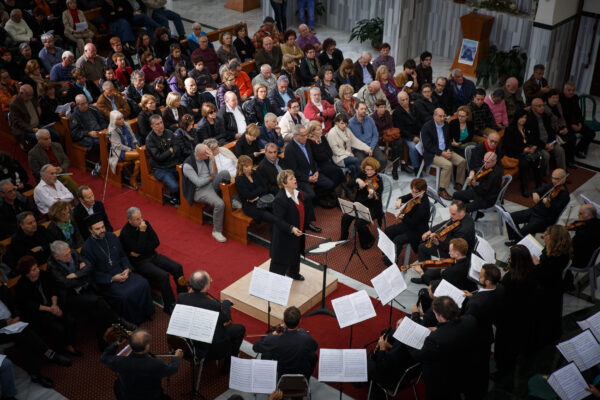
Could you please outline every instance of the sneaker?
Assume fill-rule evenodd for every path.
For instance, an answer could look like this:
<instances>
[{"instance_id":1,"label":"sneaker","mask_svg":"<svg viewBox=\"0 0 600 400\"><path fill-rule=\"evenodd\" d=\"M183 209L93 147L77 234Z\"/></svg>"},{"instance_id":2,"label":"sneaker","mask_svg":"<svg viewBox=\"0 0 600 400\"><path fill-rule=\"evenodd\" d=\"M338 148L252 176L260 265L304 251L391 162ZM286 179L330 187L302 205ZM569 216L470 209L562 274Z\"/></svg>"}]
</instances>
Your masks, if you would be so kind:
<instances>
[{"instance_id":1,"label":"sneaker","mask_svg":"<svg viewBox=\"0 0 600 400\"><path fill-rule=\"evenodd\" d=\"M242 208L242 204L241 203L238 199L234 198L233 200L232 198L232 208L235 209L240 209Z\"/></svg>"},{"instance_id":2,"label":"sneaker","mask_svg":"<svg viewBox=\"0 0 600 400\"><path fill-rule=\"evenodd\" d=\"M98 176L100 175L101 165L100 163L96 163L91 173L93 177L94 176Z\"/></svg>"},{"instance_id":3,"label":"sneaker","mask_svg":"<svg viewBox=\"0 0 600 400\"><path fill-rule=\"evenodd\" d=\"M214 231L212 233L213 238L219 242L223 243L227 241L226 237L220 232Z\"/></svg>"}]
</instances>

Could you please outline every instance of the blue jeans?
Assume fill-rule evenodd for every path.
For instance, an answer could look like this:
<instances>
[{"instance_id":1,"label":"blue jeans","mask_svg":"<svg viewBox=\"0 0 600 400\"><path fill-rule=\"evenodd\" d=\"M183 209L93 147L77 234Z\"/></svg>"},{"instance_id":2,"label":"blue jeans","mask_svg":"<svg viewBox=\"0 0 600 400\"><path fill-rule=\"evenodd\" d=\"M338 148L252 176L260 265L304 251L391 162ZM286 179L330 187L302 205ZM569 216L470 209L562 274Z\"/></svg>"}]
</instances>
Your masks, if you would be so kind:
<instances>
[{"instance_id":1,"label":"blue jeans","mask_svg":"<svg viewBox=\"0 0 600 400\"><path fill-rule=\"evenodd\" d=\"M123 43L131 42L135 42L135 37L132 31L131 26L126 20L121 18L114 22L109 25L110 31L115 35L120 38ZM135 16L134 19L135 21Z\"/></svg>"},{"instance_id":2,"label":"blue jeans","mask_svg":"<svg viewBox=\"0 0 600 400\"><path fill-rule=\"evenodd\" d=\"M280 32L285 32L287 29L287 20L286 15L287 1L285 0L280 4L275 2L271 0L270 3L274 11L277 28Z\"/></svg>"},{"instance_id":3,"label":"blue jeans","mask_svg":"<svg viewBox=\"0 0 600 400\"><path fill-rule=\"evenodd\" d=\"M416 143L415 143L411 140L403 139L403 142L406 144L409 149L409 154L411 161L412 166L414 169L418 169L420 165L419 162L419 154L416 148Z\"/></svg>"},{"instance_id":4,"label":"blue jeans","mask_svg":"<svg viewBox=\"0 0 600 400\"><path fill-rule=\"evenodd\" d=\"M360 161L355 157L351 156L347 157L343 160L345 167L349 169L350 170L351 178L351 184L355 184L355 180L356 178L360 172Z\"/></svg>"},{"instance_id":5,"label":"blue jeans","mask_svg":"<svg viewBox=\"0 0 600 400\"><path fill-rule=\"evenodd\" d=\"M307 24L311 29L314 28L314 18L315 0L297 0L297 4L299 12L299 18L301 23L305 23L305 8L308 12L308 22Z\"/></svg>"},{"instance_id":6,"label":"blue jeans","mask_svg":"<svg viewBox=\"0 0 600 400\"><path fill-rule=\"evenodd\" d=\"M162 27L150 17L144 13L134 13L133 18L133 23L136 25L143 25L148 32L151 38L153 38L155 29Z\"/></svg>"},{"instance_id":7,"label":"blue jeans","mask_svg":"<svg viewBox=\"0 0 600 400\"><path fill-rule=\"evenodd\" d=\"M179 187L179 175L176 168L164 169L155 168L153 171L155 178L166 185L171 193L171 195L174 195L178 197Z\"/></svg>"},{"instance_id":8,"label":"blue jeans","mask_svg":"<svg viewBox=\"0 0 600 400\"><path fill-rule=\"evenodd\" d=\"M0 366L0 386L2 393L2 398L6 398L13 397L17 394L17 390L15 384L13 368L12 362L7 358L5 358Z\"/></svg>"},{"instance_id":9,"label":"blue jeans","mask_svg":"<svg viewBox=\"0 0 600 400\"><path fill-rule=\"evenodd\" d=\"M177 32L179 36L185 35L185 30L181 18L180 14L163 8L164 9L155 9L152 14L152 19L162 26L169 28L169 20L173 21L176 28Z\"/></svg>"}]
</instances>

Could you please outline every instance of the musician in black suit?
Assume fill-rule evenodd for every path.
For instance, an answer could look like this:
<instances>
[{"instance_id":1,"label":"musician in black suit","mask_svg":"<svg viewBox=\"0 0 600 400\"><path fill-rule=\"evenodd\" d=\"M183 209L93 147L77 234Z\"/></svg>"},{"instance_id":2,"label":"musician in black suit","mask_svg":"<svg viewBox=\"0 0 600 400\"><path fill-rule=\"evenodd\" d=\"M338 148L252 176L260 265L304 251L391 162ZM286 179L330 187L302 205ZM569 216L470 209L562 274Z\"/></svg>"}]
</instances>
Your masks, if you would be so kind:
<instances>
[{"instance_id":1,"label":"musician in black suit","mask_svg":"<svg viewBox=\"0 0 600 400\"><path fill-rule=\"evenodd\" d=\"M222 367L222 372L229 373L230 360L230 356L238 356L240 347L245 334L245 327L240 324L235 324L231 323L231 319L230 308L232 304L230 301L226 300L221 303L209 294L211 279L208 273L202 270L197 270L190 276L188 293L183 293L178 296L177 303L219 312L219 316L211 345L200 342L195 342L196 357L201 358L205 356L209 359L219 360L225 358L225 361Z\"/></svg>"},{"instance_id":2,"label":"musician in black suit","mask_svg":"<svg viewBox=\"0 0 600 400\"><path fill-rule=\"evenodd\" d=\"M253 345L253 351L263 354L262 358L276 360L278 376L285 374L303 374L308 382L316 366L317 360L316 350L318 349L318 344L308 332L302 328L298 329L301 318L301 312L297 307L291 306L284 311L284 323L282 327L283 331L275 331L263 337Z\"/></svg>"},{"instance_id":3,"label":"musician in black suit","mask_svg":"<svg viewBox=\"0 0 600 400\"><path fill-rule=\"evenodd\" d=\"M501 276L499 268L494 264L484 264L479 275L479 283L481 287L479 290L472 292L464 290L467 300L463 308L464 315L473 315L477 321L477 333L475 342L472 345L473 350L472 354L473 358L470 364L472 368L471 378L471 382L466 388L465 396L467 400L483 399L488 392L489 376L489 365L491 345L494 340L494 334L492 325L495 324L502 301L503 292L503 288L497 285L500 280Z\"/></svg>"},{"instance_id":4,"label":"musician in black suit","mask_svg":"<svg viewBox=\"0 0 600 400\"><path fill-rule=\"evenodd\" d=\"M498 195L502 186L502 179L504 172L502 164L497 162L498 158L497 154L493 152L487 152L483 158L483 164L480 170L470 178L468 186L463 190L459 190L453 194L453 198L462 201L466 204L466 211L469 213L491 207L495 204ZM482 217L484 213L478 212L477 217Z\"/></svg>"},{"instance_id":5,"label":"musician in black suit","mask_svg":"<svg viewBox=\"0 0 600 400\"><path fill-rule=\"evenodd\" d=\"M405 212L406 209L396 214L396 218L401 222L389 226L385 229L385 233L394 243L396 247L396 253L399 257L402 251L403 245L410 242L411 248L416 250L423 234L428 230L428 224L430 216L430 204L429 199L426 193L427 189L427 184L425 180L421 178L417 178L412 180L410 185L411 193L398 198L396 202L396 209L399 209L408 202L415 202L413 206L408 205L405 207L411 207L410 212ZM387 260L387 256L384 261L390 265L394 260Z\"/></svg>"},{"instance_id":6,"label":"musician in black suit","mask_svg":"<svg viewBox=\"0 0 600 400\"><path fill-rule=\"evenodd\" d=\"M101 362L107 365L112 371L116 372L119 376L114 386L115 393L118 399L139 400L160 400L165 399L161 384L161 378L173 375L178 372L180 360L183 356L183 351L178 348L168 364L163 360L155 357L149 353L152 337L148 331L140 329L135 331L130 337L129 341L132 351L128 356L117 356L117 352L120 342L115 342L106 348L101 357Z\"/></svg>"},{"instance_id":7,"label":"musician in black suit","mask_svg":"<svg viewBox=\"0 0 600 400\"><path fill-rule=\"evenodd\" d=\"M449 208L450 219L433 227L431 230L424 233L421 238L423 241L418 248L418 257L419 261L424 261L430 259L433 254L441 258L447 258L449 255L449 245L451 240L455 238L462 238L467 241L469 254L473 251L475 244L475 229L473 219L466 212L465 204L459 200L453 200ZM440 232L444 226L448 227L459 221L459 224L454 228L444 237L437 237L434 232ZM431 236L431 248L426 246Z\"/></svg>"},{"instance_id":8,"label":"musician in black suit","mask_svg":"<svg viewBox=\"0 0 600 400\"><path fill-rule=\"evenodd\" d=\"M73 214L75 221L84 240L86 240L90 235L89 229L87 229L87 224L85 223L85 219L92 214L100 214L105 225L106 231L113 232L113 228L110 223L103 204L101 201L96 201L92 189L89 187L84 185L79 187L77 194L79 200L78 204L74 207Z\"/></svg>"},{"instance_id":9,"label":"musician in black suit","mask_svg":"<svg viewBox=\"0 0 600 400\"><path fill-rule=\"evenodd\" d=\"M477 171L483 166L485 154L489 152L494 152L497 156L498 159L501 159L503 155L502 149L499 144L501 138L497 132L490 132L490 133L484 142L479 143L471 150L471 154L468 167L470 171L469 174L469 178L472 178Z\"/></svg>"},{"instance_id":10,"label":"musician in black suit","mask_svg":"<svg viewBox=\"0 0 600 400\"><path fill-rule=\"evenodd\" d=\"M305 280L300 273L300 255L304 253L305 243L305 237L303 233L308 223L310 212L304 193L297 189L298 185L293 170L282 170L278 175L278 183L281 189L277 194L273 203L273 212L278 222L271 226L270 271L276 273L289 276L296 280Z\"/></svg>"},{"instance_id":11,"label":"musician in black suit","mask_svg":"<svg viewBox=\"0 0 600 400\"><path fill-rule=\"evenodd\" d=\"M593 253L600 245L600 235L597 234L600 232L600 221L597 215L596 208L591 204L584 204L579 209L577 222L583 223L574 225L579 225L574 228L575 234L572 239L573 253L573 266L580 268L587 266Z\"/></svg>"},{"instance_id":12,"label":"musician in black suit","mask_svg":"<svg viewBox=\"0 0 600 400\"><path fill-rule=\"evenodd\" d=\"M277 177L280 172L285 169L284 160L278 157L278 146L274 143L267 143L265 147L265 158L258 164L257 172L260 174L268 192L274 195L278 193L280 189L277 183Z\"/></svg>"},{"instance_id":13,"label":"musician in black suit","mask_svg":"<svg viewBox=\"0 0 600 400\"><path fill-rule=\"evenodd\" d=\"M567 187L565 183L567 175L566 170L558 168L552 172L552 182L537 189L532 193L532 198L535 204L533 207L515 212L510 214L515 224L523 237L532 234L542 232L549 226L555 223L563 210L567 205L570 199L570 195ZM508 223L506 225L509 241L505 243L508 247L514 245L520 237ZM521 228L518 224L524 224ZM545 195L544 199L540 200Z\"/></svg>"},{"instance_id":14,"label":"musician in black suit","mask_svg":"<svg viewBox=\"0 0 600 400\"><path fill-rule=\"evenodd\" d=\"M457 400L461 398L460 394L470 382L468 356L472 350L471 346L476 332L476 319L470 315L460 316L460 310L456 304L450 297L440 296L433 301L432 306L435 316L439 323L438 327L426 338L422 349L408 348L408 352L413 358L421 363L425 384L427 400Z\"/></svg>"}]
</instances>

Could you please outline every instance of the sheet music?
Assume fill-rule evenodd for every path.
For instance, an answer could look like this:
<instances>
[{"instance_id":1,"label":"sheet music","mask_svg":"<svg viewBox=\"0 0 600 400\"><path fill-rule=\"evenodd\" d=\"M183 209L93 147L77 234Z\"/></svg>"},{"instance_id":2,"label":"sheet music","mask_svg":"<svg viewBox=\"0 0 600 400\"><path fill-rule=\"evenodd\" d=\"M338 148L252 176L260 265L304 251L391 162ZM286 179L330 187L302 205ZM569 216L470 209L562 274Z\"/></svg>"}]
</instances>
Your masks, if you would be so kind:
<instances>
[{"instance_id":1,"label":"sheet music","mask_svg":"<svg viewBox=\"0 0 600 400\"><path fill-rule=\"evenodd\" d=\"M290 292L293 280L290 278L282 275L276 274L261 268L255 267L253 272L249 289L249 294L283 306L287 306Z\"/></svg>"},{"instance_id":2,"label":"sheet music","mask_svg":"<svg viewBox=\"0 0 600 400\"><path fill-rule=\"evenodd\" d=\"M426 338L430 335L431 331L427 328L413 321L409 317L404 317L396 330L393 335L394 338L407 345L416 349L422 349Z\"/></svg>"},{"instance_id":3,"label":"sheet music","mask_svg":"<svg viewBox=\"0 0 600 400\"><path fill-rule=\"evenodd\" d=\"M29 325L29 323L21 321L19 321L9 325L6 325L4 328L0 329L0 333L7 334L12 334L19 333L24 330L23 329Z\"/></svg>"},{"instance_id":4,"label":"sheet music","mask_svg":"<svg viewBox=\"0 0 600 400\"><path fill-rule=\"evenodd\" d=\"M554 372L549 376L548 381L549 384L562 400L580 400L589 396L591 393L585 390L588 386L580 372L577 368L574 363L571 363Z\"/></svg>"},{"instance_id":5,"label":"sheet music","mask_svg":"<svg viewBox=\"0 0 600 400\"><path fill-rule=\"evenodd\" d=\"M437 192L438 191L429 186L427 186L427 195L434 200L445 207L446 205L441 198Z\"/></svg>"},{"instance_id":6,"label":"sheet music","mask_svg":"<svg viewBox=\"0 0 600 400\"><path fill-rule=\"evenodd\" d=\"M371 280L373 286L377 293L382 304L388 304L396 297L405 290L407 289L407 285L397 265L393 264Z\"/></svg>"},{"instance_id":7,"label":"sheet music","mask_svg":"<svg viewBox=\"0 0 600 400\"><path fill-rule=\"evenodd\" d=\"M340 208L343 214L347 214L354 217L355 215L355 208L356 210L356 215L361 219L371 224L372 223L369 208L358 202L352 202L338 197L338 201L340 205Z\"/></svg>"},{"instance_id":8,"label":"sheet music","mask_svg":"<svg viewBox=\"0 0 600 400\"><path fill-rule=\"evenodd\" d=\"M87 22L83 21L75 24L75 31L78 32L82 32L88 29L88 26Z\"/></svg>"},{"instance_id":9,"label":"sheet music","mask_svg":"<svg viewBox=\"0 0 600 400\"><path fill-rule=\"evenodd\" d=\"M446 280L442 279L440 283L436 289L434 293L434 297L444 296L448 296L453 299L460 309L465 299L464 292L457 288Z\"/></svg>"},{"instance_id":10,"label":"sheet music","mask_svg":"<svg viewBox=\"0 0 600 400\"><path fill-rule=\"evenodd\" d=\"M323 254L328 252L337 246L346 242L347 242L347 240L343 240L341 241L332 241L321 243L315 248L309 251L308 250L308 254Z\"/></svg>"},{"instance_id":11,"label":"sheet music","mask_svg":"<svg viewBox=\"0 0 600 400\"><path fill-rule=\"evenodd\" d=\"M341 329L351 325L358 323L376 316L374 308L370 298L365 290L361 290L352 294L340 297L332 300L332 305Z\"/></svg>"},{"instance_id":12,"label":"sheet music","mask_svg":"<svg viewBox=\"0 0 600 400\"><path fill-rule=\"evenodd\" d=\"M495 251L488 241L483 238L476 235L477 241L476 251L481 258L487 263L496 263Z\"/></svg>"},{"instance_id":13,"label":"sheet music","mask_svg":"<svg viewBox=\"0 0 600 400\"><path fill-rule=\"evenodd\" d=\"M55 112L55 113L59 114L63 112L65 113L65 116L69 115L71 112L71 107L70 103L65 103L67 104L60 105L56 107Z\"/></svg>"},{"instance_id":14,"label":"sheet music","mask_svg":"<svg viewBox=\"0 0 600 400\"><path fill-rule=\"evenodd\" d=\"M504 210L501 206L497 205L495 205L495 207L498 213L500 213L509 226L521 237L522 237L522 235L519 229L508 212Z\"/></svg>"},{"instance_id":15,"label":"sheet music","mask_svg":"<svg viewBox=\"0 0 600 400\"><path fill-rule=\"evenodd\" d=\"M591 204L594 206L596 210L597 216L600 216L600 205L592 201L586 196L584 194L580 194L581 199L583 200L584 204Z\"/></svg>"},{"instance_id":16,"label":"sheet music","mask_svg":"<svg viewBox=\"0 0 600 400\"><path fill-rule=\"evenodd\" d=\"M319 366L319 381L324 382L367 382L367 366L366 349L325 349L320 349Z\"/></svg>"},{"instance_id":17,"label":"sheet music","mask_svg":"<svg viewBox=\"0 0 600 400\"><path fill-rule=\"evenodd\" d=\"M584 371L595 366L600 363L600 345L589 329L574 337L566 341L560 343L555 345L568 362L574 362L580 371Z\"/></svg>"},{"instance_id":18,"label":"sheet music","mask_svg":"<svg viewBox=\"0 0 600 400\"><path fill-rule=\"evenodd\" d=\"M378 233L378 242L377 246L392 263L396 263L396 247L393 241L378 227L377 229Z\"/></svg>"},{"instance_id":19,"label":"sheet music","mask_svg":"<svg viewBox=\"0 0 600 400\"><path fill-rule=\"evenodd\" d=\"M473 252L471 255L471 261L468 276L474 280L474 281L479 282L480 273L482 268L482 267L486 262L475 254Z\"/></svg>"},{"instance_id":20,"label":"sheet music","mask_svg":"<svg viewBox=\"0 0 600 400\"><path fill-rule=\"evenodd\" d=\"M276 390L277 366L277 361L272 360L252 359L244 359L231 356L231 362L229 384L229 388L250 393L262 393L269 394Z\"/></svg>"},{"instance_id":21,"label":"sheet music","mask_svg":"<svg viewBox=\"0 0 600 400\"><path fill-rule=\"evenodd\" d=\"M189 306L180 304L176 304L170 319L167 334L186 338L207 343L212 343L213 338L219 316L218 312L197 307Z\"/></svg>"},{"instance_id":22,"label":"sheet music","mask_svg":"<svg viewBox=\"0 0 600 400\"><path fill-rule=\"evenodd\" d=\"M517 243L523 245L528 248L531 254L537 256L538 260L542 253L543 247L530 233L526 236Z\"/></svg>"},{"instance_id":23,"label":"sheet music","mask_svg":"<svg viewBox=\"0 0 600 400\"><path fill-rule=\"evenodd\" d=\"M600 312L595 314L582 321L578 321L577 323L582 330L589 329L598 341L600 341Z\"/></svg>"}]
</instances>

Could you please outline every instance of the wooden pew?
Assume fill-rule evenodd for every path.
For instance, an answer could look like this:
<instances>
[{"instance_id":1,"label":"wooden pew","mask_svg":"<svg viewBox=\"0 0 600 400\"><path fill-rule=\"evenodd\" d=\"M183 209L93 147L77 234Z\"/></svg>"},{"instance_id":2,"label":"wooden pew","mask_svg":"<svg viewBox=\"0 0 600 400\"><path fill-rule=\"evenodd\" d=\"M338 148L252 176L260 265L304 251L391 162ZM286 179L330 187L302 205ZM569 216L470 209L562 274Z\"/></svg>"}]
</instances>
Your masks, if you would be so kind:
<instances>
[{"instance_id":1,"label":"wooden pew","mask_svg":"<svg viewBox=\"0 0 600 400\"><path fill-rule=\"evenodd\" d=\"M139 193L144 197L161 205L164 204L163 194L164 184L156 179L152 173L152 171L146 151L146 147L145 145L138 149L140 165L141 187L140 185Z\"/></svg>"},{"instance_id":2,"label":"wooden pew","mask_svg":"<svg viewBox=\"0 0 600 400\"><path fill-rule=\"evenodd\" d=\"M180 205L177 207L177 214L183 217L201 225L203 224L203 213L205 205L202 203L194 202L193 205L190 205L184 196L183 189L183 177L182 164L177 165L177 169L179 176L180 201Z\"/></svg>"},{"instance_id":3,"label":"wooden pew","mask_svg":"<svg viewBox=\"0 0 600 400\"><path fill-rule=\"evenodd\" d=\"M100 158L101 166L100 177L103 179L107 179L109 183L119 188L122 187L122 175L123 169L126 165L130 165L132 162L118 161L116 169L116 173L113 173L111 169L108 165L109 153L110 145L109 141L108 134L104 129L98 136L100 144ZM108 172L108 177L105 176Z\"/></svg>"},{"instance_id":4,"label":"wooden pew","mask_svg":"<svg viewBox=\"0 0 600 400\"><path fill-rule=\"evenodd\" d=\"M219 39L221 34L225 32L230 32L233 36L233 32L234 28L239 24L235 24L233 25L227 26L223 28L208 32L207 31L207 36L210 42L217 42ZM248 32L246 23L243 23L246 29L246 32Z\"/></svg>"},{"instance_id":5,"label":"wooden pew","mask_svg":"<svg viewBox=\"0 0 600 400\"><path fill-rule=\"evenodd\" d=\"M88 23L93 23L92 21L99 18L102 18L102 10L99 6L98 8L94 8L89 10L83 11L86 19ZM107 39L114 35L109 31L105 33L101 33L97 31L94 36L95 41L97 46L100 41Z\"/></svg>"},{"instance_id":6,"label":"wooden pew","mask_svg":"<svg viewBox=\"0 0 600 400\"><path fill-rule=\"evenodd\" d=\"M85 173L87 169L86 166L86 159L87 149L73 142L69 125L69 118L62 118L57 122L55 123L53 128L58 131L64 140L66 152L71 162L71 166Z\"/></svg>"},{"instance_id":7,"label":"wooden pew","mask_svg":"<svg viewBox=\"0 0 600 400\"><path fill-rule=\"evenodd\" d=\"M249 73L257 70L257 66L255 60L253 59L242 63L242 70L247 73Z\"/></svg>"},{"instance_id":8,"label":"wooden pew","mask_svg":"<svg viewBox=\"0 0 600 400\"><path fill-rule=\"evenodd\" d=\"M237 193L237 189L234 183L221 183L220 187L222 194L222 198L225 204L224 223L224 234L225 236L241 243L247 245L248 241L248 228L253 220L244 213L242 209L233 210L231 199Z\"/></svg>"}]
</instances>

